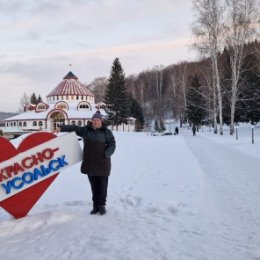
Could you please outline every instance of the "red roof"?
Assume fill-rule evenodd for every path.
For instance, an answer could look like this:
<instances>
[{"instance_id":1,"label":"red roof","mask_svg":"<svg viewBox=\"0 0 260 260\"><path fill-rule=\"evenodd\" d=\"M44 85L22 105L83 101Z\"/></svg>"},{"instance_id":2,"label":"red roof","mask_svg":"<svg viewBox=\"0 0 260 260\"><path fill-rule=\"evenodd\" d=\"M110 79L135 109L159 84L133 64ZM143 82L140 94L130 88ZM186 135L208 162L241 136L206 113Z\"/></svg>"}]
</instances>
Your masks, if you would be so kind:
<instances>
[{"instance_id":1,"label":"red roof","mask_svg":"<svg viewBox=\"0 0 260 260\"><path fill-rule=\"evenodd\" d=\"M54 88L47 96L47 97L56 96L66 96L70 95L87 96L94 96L94 94L88 89L87 89L86 85L85 85L79 81L77 77L71 72L69 72L63 79L63 81Z\"/></svg>"}]
</instances>

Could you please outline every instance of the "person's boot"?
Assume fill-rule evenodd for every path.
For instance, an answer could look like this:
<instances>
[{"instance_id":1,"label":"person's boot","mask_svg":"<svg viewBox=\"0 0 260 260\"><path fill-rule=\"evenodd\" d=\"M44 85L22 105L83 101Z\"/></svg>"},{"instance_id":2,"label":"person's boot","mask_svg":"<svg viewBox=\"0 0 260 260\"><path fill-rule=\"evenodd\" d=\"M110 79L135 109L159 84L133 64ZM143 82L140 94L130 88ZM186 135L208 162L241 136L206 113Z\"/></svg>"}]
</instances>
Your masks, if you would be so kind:
<instances>
[{"instance_id":1,"label":"person's boot","mask_svg":"<svg viewBox=\"0 0 260 260\"><path fill-rule=\"evenodd\" d=\"M93 206L93 208L90 212L90 214L95 214L99 212L99 207L97 206Z\"/></svg>"},{"instance_id":2,"label":"person's boot","mask_svg":"<svg viewBox=\"0 0 260 260\"><path fill-rule=\"evenodd\" d=\"M106 210L105 206L99 206L99 214L102 215L106 214Z\"/></svg>"}]
</instances>

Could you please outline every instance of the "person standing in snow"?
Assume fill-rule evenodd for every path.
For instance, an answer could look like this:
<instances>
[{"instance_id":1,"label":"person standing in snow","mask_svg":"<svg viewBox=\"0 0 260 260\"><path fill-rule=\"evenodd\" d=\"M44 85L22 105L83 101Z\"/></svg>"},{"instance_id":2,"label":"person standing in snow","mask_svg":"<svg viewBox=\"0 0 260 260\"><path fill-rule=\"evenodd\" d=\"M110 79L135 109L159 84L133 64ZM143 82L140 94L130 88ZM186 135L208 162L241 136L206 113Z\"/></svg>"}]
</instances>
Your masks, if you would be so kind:
<instances>
[{"instance_id":1,"label":"person standing in snow","mask_svg":"<svg viewBox=\"0 0 260 260\"><path fill-rule=\"evenodd\" d=\"M192 127L193 136L197 135L196 134L196 127L194 123Z\"/></svg>"},{"instance_id":2,"label":"person standing in snow","mask_svg":"<svg viewBox=\"0 0 260 260\"><path fill-rule=\"evenodd\" d=\"M103 119L101 114L98 110L92 117L92 122L85 126L65 125L57 127L53 132L55 133L62 132L75 132L79 136L83 138L84 145L83 152L83 158L81 166L81 172L88 175L88 178L91 186L92 194L93 208L90 212L90 214L94 214L98 213L102 215L106 214L106 207L105 209L107 195L108 179L111 169L111 157L114 152L116 147L116 143L112 131L107 128L103 123Z\"/></svg>"},{"instance_id":3,"label":"person standing in snow","mask_svg":"<svg viewBox=\"0 0 260 260\"><path fill-rule=\"evenodd\" d=\"M176 125L174 135L178 135L179 131L178 127Z\"/></svg>"}]
</instances>

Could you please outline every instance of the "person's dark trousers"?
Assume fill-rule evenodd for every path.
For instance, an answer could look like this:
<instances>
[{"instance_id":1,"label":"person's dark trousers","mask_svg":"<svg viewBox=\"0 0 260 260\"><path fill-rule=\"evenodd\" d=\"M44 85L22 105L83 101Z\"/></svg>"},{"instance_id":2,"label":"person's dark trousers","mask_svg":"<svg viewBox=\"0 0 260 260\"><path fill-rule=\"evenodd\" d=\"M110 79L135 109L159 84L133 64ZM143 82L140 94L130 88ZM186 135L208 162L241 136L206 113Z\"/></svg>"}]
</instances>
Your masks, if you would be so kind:
<instances>
[{"instance_id":1,"label":"person's dark trousers","mask_svg":"<svg viewBox=\"0 0 260 260\"><path fill-rule=\"evenodd\" d=\"M106 176L88 176L90 182L92 193L93 208L94 207L105 206L106 204L107 191L108 183L108 177Z\"/></svg>"}]
</instances>

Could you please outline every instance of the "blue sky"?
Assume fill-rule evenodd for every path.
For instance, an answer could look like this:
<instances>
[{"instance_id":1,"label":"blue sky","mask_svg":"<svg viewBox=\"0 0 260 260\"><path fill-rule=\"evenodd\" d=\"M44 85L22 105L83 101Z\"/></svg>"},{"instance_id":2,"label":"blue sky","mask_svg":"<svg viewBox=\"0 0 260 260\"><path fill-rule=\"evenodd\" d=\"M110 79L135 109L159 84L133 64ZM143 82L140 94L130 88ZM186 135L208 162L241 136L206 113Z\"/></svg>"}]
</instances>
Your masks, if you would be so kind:
<instances>
[{"instance_id":1,"label":"blue sky","mask_svg":"<svg viewBox=\"0 0 260 260\"><path fill-rule=\"evenodd\" d=\"M192 0L175 1L171 0L71 0L56 1L50 0L0 0L0 31L1 35L0 46L0 70L1 80L0 89L3 93L0 98L0 111L8 111L13 112L17 111L23 93L30 94L34 92L44 98L62 79L70 69L84 83L88 84L96 77L109 76L112 63L117 56L120 60L126 75L135 74L161 64L165 66L185 60L192 60L196 59L196 52L190 48L191 41L192 5Z\"/></svg>"}]
</instances>

